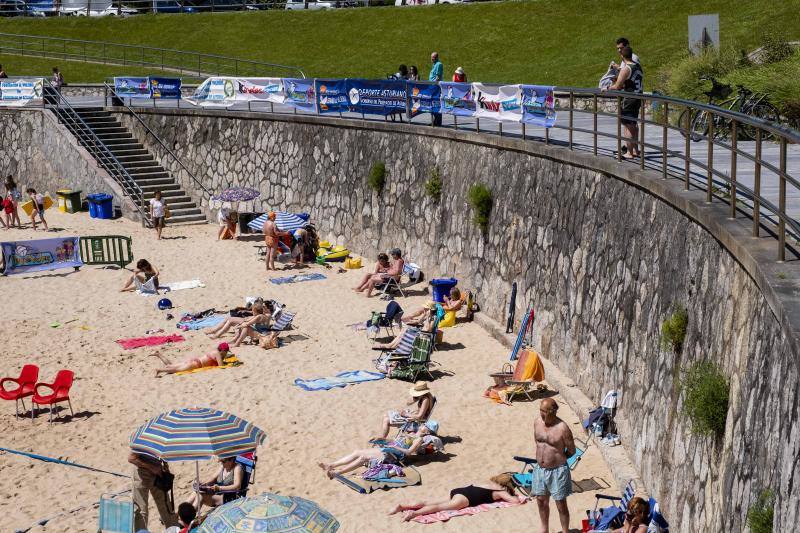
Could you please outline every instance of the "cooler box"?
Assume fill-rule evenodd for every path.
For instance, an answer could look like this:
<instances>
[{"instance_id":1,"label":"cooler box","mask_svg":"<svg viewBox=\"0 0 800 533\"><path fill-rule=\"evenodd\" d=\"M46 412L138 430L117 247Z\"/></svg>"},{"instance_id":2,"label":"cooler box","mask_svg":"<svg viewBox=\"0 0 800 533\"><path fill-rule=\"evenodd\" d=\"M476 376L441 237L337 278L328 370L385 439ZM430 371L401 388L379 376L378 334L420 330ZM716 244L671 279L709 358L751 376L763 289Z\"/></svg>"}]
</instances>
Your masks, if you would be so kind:
<instances>
[{"instance_id":1,"label":"cooler box","mask_svg":"<svg viewBox=\"0 0 800 533\"><path fill-rule=\"evenodd\" d=\"M439 278L430 280L430 285L432 286L433 298L434 302L443 303L444 301L444 296L449 294L450 290L457 285L458 281L456 278Z\"/></svg>"},{"instance_id":2,"label":"cooler box","mask_svg":"<svg viewBox=\"0 0 800 533\"><path fill-rule=\"evenodd\" d=\"M114 214L113 203L113 196L105 193L89 194L87 197L89 208L90 218L108 219L112 219Z\"/></svg>"},{"instance_id":3,"label":"cooler box","mask_svg":"<svg viewBox=\"0 0 800 533\"><path fill-rule=\"evenodd\" d=\"M58 202L58 209L62 212L75 213L81 211L81 198L80 200L81 191L79 190L75 191L67 189L57 190Z\"/></svg>"}]
</instances>

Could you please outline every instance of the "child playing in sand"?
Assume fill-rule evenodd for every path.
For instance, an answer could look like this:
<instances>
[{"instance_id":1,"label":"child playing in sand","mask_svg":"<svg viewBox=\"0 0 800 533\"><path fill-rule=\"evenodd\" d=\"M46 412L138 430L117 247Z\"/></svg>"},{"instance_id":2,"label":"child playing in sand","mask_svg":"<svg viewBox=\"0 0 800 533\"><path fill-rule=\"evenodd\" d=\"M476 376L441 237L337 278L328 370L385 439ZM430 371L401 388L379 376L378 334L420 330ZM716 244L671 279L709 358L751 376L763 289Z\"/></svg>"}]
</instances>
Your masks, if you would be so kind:
<instances>
[{"instance_id":1,"label":"child playing in sand","mask_svg":"<svg viewBox=\"0 0 800 533\"><path fill-rule=\"evenodd\" d=\"M45 231L50 231L44 216L45 211L44 202L44 196L32 188L28 188L26 191L33 203L33 208L31 212L31 219L34 231L36 228L36 216L38 215L44 227Z\"/></svg>"},{"instance_id":2,"label":"child playing in sand","mask_svg":"<svg viewBox=\"0 0 800 533\"><path fill-rule=\"evenodd\" d=\"M157 357L163 362L165 366L156 370L155 377L159 378L163 374L172 374L204 367L223 366L225 357L228 357L229 351L229 344L224 342L219 344L216 350L208 353L200 358L191 358L179 363L173 363L157 351L148 355Z\"/></svg>"}]
</instances>

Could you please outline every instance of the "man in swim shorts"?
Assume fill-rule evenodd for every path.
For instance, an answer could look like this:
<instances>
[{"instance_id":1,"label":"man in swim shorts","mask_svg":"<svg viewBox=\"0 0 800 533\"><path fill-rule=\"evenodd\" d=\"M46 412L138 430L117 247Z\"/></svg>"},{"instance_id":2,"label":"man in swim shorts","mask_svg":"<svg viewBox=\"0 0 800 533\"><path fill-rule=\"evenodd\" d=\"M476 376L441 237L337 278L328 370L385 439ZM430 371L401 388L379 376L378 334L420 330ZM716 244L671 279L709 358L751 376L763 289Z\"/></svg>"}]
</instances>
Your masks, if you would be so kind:
<instances>
[{"instance_id":1,"label":"man in swim shorts","mask_svg":"<svg viewBox=\"0 0 800 533\"><path fill-rule=\"evenodd\" d=\"M276 213L274 212L269 212L268 219L263 226L263 230L266 248L266 257L265 255L266 270L276 270L274 261L278 251L278 247L279 237L275 223Z\"/></svg>"},{"instance_id":2,"label":"man in swim shorts","mask_svg":"<svg viewBox=\"0 0 800 533\"><path fill-rule=\"evenodd\" d=\"M545 398L540 405L540 417L534 418L534 431L537 464L532 472L532 494L536 496L541 524L541 533L549 532L550 495L554 499L559 515L562 532L569 533L569 511L566 498L572 493L572 482L567 457L574 455L576 451L572 433L567 424L557 416L558 405L552 398Z\"/></svg>"}]
</instances>

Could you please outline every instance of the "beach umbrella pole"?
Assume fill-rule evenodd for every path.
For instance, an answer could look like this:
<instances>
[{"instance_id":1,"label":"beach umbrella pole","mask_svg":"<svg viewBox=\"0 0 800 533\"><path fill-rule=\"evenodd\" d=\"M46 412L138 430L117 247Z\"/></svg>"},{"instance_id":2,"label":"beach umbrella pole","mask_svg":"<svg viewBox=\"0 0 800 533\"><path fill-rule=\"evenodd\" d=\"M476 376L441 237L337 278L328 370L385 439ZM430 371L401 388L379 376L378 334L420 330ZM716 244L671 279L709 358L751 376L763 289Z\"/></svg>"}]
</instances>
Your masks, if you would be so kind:
<instances>
[{"instance_id":1,"label":"beach umbrella pole","mask_svg":"<svg viewBox=\"0 0 800 533\"><path fill-rule=\"evenodd\" d=\"M196 469L196 494L197 496L198 506L199 508L199 503L201 499L200 490L199 466L199 461L195 461Z\"/></svg>"}]
</instances>

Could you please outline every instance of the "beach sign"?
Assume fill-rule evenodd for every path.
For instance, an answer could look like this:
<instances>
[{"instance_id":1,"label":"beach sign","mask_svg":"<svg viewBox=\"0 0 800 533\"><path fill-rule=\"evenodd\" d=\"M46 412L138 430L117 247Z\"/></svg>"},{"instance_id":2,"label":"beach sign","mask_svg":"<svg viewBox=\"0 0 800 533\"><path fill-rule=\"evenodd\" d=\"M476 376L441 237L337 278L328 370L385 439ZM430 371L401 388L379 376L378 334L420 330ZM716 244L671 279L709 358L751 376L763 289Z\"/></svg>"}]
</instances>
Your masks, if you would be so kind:
<instances>
[{"instance_id":1,"label":"beach sign","mask_svg":"<svg viewBox=\"0 0 800 533\"><path fill-rule=\"evenodd\" d=\"M75 236L48 239L8 242L0 242L5 267L2 275L17 274L66 268L78 268L83 265L79 251L79 237Z\"/></svg>"}]
</instances>

